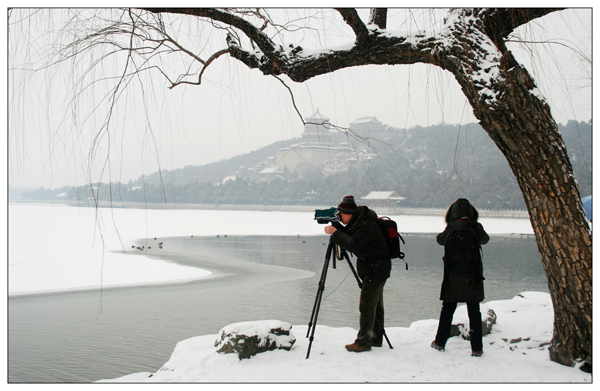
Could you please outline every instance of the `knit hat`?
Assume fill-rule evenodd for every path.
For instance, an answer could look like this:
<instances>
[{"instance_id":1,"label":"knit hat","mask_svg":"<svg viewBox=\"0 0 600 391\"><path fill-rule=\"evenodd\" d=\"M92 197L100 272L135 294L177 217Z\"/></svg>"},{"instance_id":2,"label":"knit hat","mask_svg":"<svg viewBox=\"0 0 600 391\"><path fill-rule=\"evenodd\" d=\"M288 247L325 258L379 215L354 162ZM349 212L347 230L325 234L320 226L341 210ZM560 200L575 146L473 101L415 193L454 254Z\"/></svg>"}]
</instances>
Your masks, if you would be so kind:
<instances>
[{"instance_id":1,"label":"knit hat","mask_svg":"<svg viewBox=\"0 0 600 391\"><path fill-rule=\"evenodd\" d=\"M338 210L340 213L349 214L353 214L358 208L359 207L355 204L354 197L351 195L344 197L342 202L338 205Z\"/></svg>"}]
</instances>

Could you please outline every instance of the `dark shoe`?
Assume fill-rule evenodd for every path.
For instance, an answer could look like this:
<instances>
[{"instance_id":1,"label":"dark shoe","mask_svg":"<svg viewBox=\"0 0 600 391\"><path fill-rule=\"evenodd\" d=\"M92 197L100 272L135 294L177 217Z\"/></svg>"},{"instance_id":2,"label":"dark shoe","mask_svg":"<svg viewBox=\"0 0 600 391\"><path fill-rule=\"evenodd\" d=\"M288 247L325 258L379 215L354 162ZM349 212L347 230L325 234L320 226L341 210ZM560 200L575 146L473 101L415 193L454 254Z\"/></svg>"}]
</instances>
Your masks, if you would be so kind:
<instances>
[{"instance_id":1,"label":"dark shoe","mask_svg":"<svg viewBox=\"0 0 600 391\"><path fill-rule=\"evenodd\" d=\"M445 347L438 345L434 340L431 344L431 347L439 351L443 352L445 351Z\"/></svg>"},{"instance_id":2,"label":"dark shoe","mask_svg":"<svg viewBox=\"0 0 600 391\"><path fill-rule=\"evenodd\" d=\"M383 345L383 340L379 341L373 341L372 343L372 347L382 347Z\"/></svg>"},{"instance_id":3,"label":"dark shoe","mask_svg":"<svg viewBox=\"0 0 600 391\"><path fill-rule=\"evenodd\" d=\"M472 351L472 355L470 356L475 357L481 357L483 355L483 351Z\"/></svg>"},{"instance_id":4,"label":"dark shoe","mask_svg":"<svg viewBox=\"0 0 600 391\"><path fill-rule=\"evenodd\" d=\"M357 344L357 343L353 343L345 346L348 351L355 352L359 352L368 351L372 349L369 347L363 347Z\"/></svg>"}]
</instances>

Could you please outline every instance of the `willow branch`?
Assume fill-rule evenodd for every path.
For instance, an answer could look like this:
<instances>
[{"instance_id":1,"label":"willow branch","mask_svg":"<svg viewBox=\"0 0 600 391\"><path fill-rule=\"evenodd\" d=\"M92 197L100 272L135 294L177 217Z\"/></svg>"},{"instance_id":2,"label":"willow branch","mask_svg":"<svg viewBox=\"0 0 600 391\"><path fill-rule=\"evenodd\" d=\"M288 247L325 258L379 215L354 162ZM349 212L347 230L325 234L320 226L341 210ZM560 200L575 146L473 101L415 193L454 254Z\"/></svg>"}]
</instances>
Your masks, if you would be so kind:
<instances>
[{"instance_id":1,"label":"willow branch","mask_svg":"<svg viewBox=\"0 0 600 391\"><path fill-rule=\"evenodd\" d=\"M151 13L168 13L189 15L208 18L223 23L240 30L251 40L256 43L262 52L269 57L272 57L277 48L275 44L265 33L248 21L236 15L213 8L143 8Z\"/></svg>"}]
</instances>

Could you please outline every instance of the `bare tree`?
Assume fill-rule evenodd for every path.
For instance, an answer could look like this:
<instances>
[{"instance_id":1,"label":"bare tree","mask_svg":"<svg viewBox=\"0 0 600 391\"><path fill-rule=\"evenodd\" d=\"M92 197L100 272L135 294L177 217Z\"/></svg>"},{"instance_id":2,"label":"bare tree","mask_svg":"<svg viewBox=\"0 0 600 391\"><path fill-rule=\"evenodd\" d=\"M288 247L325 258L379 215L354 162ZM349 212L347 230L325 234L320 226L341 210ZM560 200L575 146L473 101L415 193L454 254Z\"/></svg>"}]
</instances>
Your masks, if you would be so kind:
<instances>
[{"instance_id":1,"label":"bare tree","mask_svg":"<svg viewBox=\"0 0 600 391\"><path fill-rule=\"evenodd\" d=\"M384 8L372 9L367 24L362 20L357 10L348 8L336 9L343 21L354 32L355 42L337 49L309 50L291 42L279 42L283 32L308 27L307 21L299 19L278 25L268 10L253 9L170 8L151 8L143 10L126 9L100 27L93 26L86 35L75 35L66 51L61 51L60 61L72 60L99 47L110 48L105 57L117 52L127 53L122 71L109 98L115 100L132 79L144 70L156 70L167 79L170 88L185 84L201 85L205 69L219 58L228 55L248 67L279 78L284 76L297 83L344 68L376 64L400 65L429 64L451 73L457 81L482 126L507 159L523 194L546 273L555 311L553 340L549 350L551 359L565 365L573 365L580 361L592 362L592 269L591 230L585 217L578 188L567 152L548 104L540 94L532 77L507 48L506 42L515 29L557 10L544 8L528 9L454 9L430 32L414 31L404 35L394 34L387 30L388 10ZM184 47L176 36L182 31L172 31L165 18L189 18L206 22L209 29L227 33L222 47L201 58L197 53L203 51L204 37L199 33L193 47ZM156 60L175 53L182 55L181 69L172 74Z\"/></svg>"}]
</instances>

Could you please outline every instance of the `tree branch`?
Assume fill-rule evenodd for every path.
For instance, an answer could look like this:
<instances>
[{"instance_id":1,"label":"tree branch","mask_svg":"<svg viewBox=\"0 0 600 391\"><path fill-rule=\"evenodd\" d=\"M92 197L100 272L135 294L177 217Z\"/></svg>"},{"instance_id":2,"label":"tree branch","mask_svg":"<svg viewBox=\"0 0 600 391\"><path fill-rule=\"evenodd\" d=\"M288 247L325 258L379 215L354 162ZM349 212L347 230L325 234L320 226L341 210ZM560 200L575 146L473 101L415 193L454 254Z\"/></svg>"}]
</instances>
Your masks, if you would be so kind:
<instances>
[{"instance_id":1,"label":"tree branch","mask_svg":"<svg viewBox=\"0 0 600 391\"><path fill-rule=\"evenodd\" d=\"M353 30L356 36L357 44L360 45L368 41L370 35L369 31L366 26L360 18L355 8L335 8L342 16L344 20Z\"/></svg>"},{"instance_id":2,"label":"tree branch","mask_svg":"<svg viewBox=\"0 0 600 391\"><path fill-rule=\"evenodd\" d=\"M380 29L386 29L387 23L387 8L372 8L370 12L370 17L369 24L373 24L377 25Z\"/></svg>"},{"instance_id":3,"label":"tree branch","mask_svg":"<svg viewBox=\"0 0 600 391\"><path fill-rule=\"evenodd\" d=\"M198 78L197 82L185 81L180 81L173 83L172 84L168 89L172 89L176 87L181 84L183 84L200 85L202 81L202 76L208 66L216 59L222 55L227 53L230 51L227 49L223 49L215 53L204 62L203 61L203 66L198 76Z\"/></svg>"},{"instance_id":4,"label":"tree branch","mask_svg":"<svg viewBox=\"0 0 600 391\"><path fill-rule=\"evenodd\" d=\"M251 40L256 43L262 52L270 58L272 58L274 53L277 49L275 43L265 34L258 28L251 23L240 17L230 13L211 8L143 8L151 13L168 13L189 15L208 18L217 21L221 22L240 30Z\"/></svg>"},{"instance_id":5,"label":"tree branch","mask_svg":"<svg viewBox=\"0 0 600 391\"><path fill-rule=\"evenodd\" d=\"M505 39L518 27L531 21L556 11L561 10L565 8L499 8L495 9L488 9L484 11L483 20L486 27L486 33L495 41L499 38Z\"/></svg>"}]
</instances>

